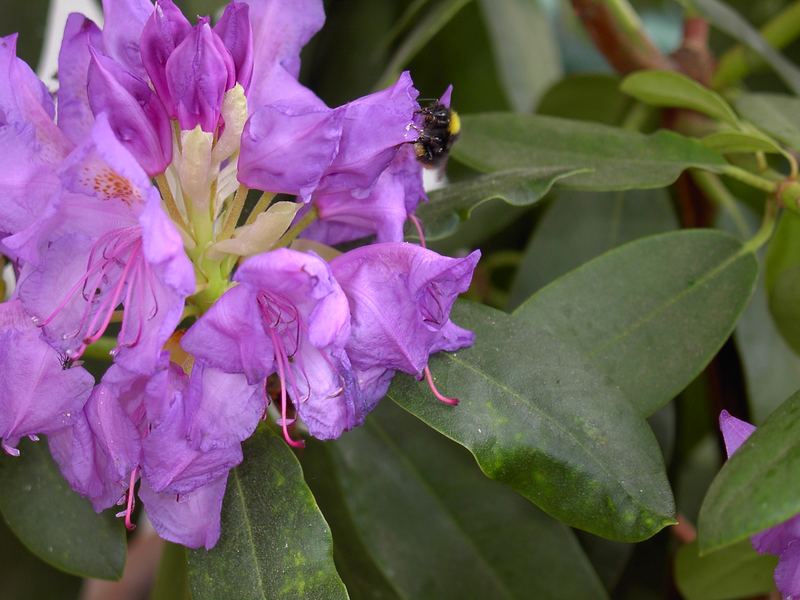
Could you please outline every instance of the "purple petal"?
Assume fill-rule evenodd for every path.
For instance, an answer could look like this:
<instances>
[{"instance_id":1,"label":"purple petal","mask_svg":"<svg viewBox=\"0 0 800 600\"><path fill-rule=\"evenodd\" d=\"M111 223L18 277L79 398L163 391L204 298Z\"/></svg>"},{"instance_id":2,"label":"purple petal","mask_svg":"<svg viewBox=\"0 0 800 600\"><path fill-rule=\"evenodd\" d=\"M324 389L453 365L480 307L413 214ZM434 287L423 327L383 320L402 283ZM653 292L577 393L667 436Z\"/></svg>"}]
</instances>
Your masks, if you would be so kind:
<instances>
[{"instance_id":1,"label":"purple petal","mask_svg":"<svg viewBox=\"0 0 800 600\"><path fill-rule=\"evenodd\" d=\"M312 197L320 218L305 231L303 237L331 245L337 244L373 235L377 235L377 242L402 242L404 237L403 228L409 212L414 210L423 196L421 166L414 156L413 149L410 145L400 149L391 164L381 175L367 198L356 198L348 191L329 194L320 193ZM408 160L409 156L413 164L409 167Z\"/></svg>"},{"instance_id":2,"label":"purple petal","mask_svg":"<svg viewBox=\"0 0 800 600\"><path fill-rule=\"evenodd\" d=\"M451 105L451 101L453 89L453 85L452 84L447 87L445 91L439 99L439 103L449 108Z\"/></svg>"},{"instance_id":3,"label":"purple petal","mask_svg":"<svg viewBox=\"0 0 800 600\"><path fill-rule=\"evenodd\" d=\"M154 9L151 0L102 0L104 18L103 39L108 55L127 69L143 79L146 75L142 62L139 43L144 26Z\"/></svg>"},{"instance_id":4,"label":"purple petal","mask_svg":"<svg viewBox=\"0 0 800 600\"><path fill-rule=\"evenodd\" d=\"M337 109L343 116L343 127L338 151L328 172L320 184L320 193L349 191L354 197L365 198L377 179L393 160L401 144L415 140L416 133L412 128L419 105L416 101L418 94L408 72L404 72L393 86L356 100Z\"/></svg>"},{"instance_id":5,"label":"purple petal","mask_svg":"<svg viewBox=\"0 0 800 600\"><path fill-rule=\"evenodd\" d=\"M752 545L758 553L780 554L792 540L800 539L800 515L797 515L782 523L751 537Z\"/></svg>"},{"instance_id":6,"label":"purple petal","mask_svg":"<svg viewBox=\"0 0 800 600\"><path fill-rule=\"evenodd\" d=\"M141 482L139 493L149 518L159 536L166 540L192 548L204 547L209 550L215 546L220 534L220 517L227 480L227 473L192 492L182 494L160 493L155 492L145 479Z\"/></svg>"},{"instance_id":7,"label":"purple petal","mask_svg":"<svg viewBox=\"0 0 800 600\"><path fill-rule=\"evenodd\" d=\"M271 252L252 257L243 263L234 276L234 280L246 284L254 290L265 290L287 301L296 308L301 318L305 320L308 339L316 348L324 348L335 345L342 345L349 335L349 312L347 300L327 263L314 254L284 249L279 249Z\"/></svg>"},{"instance_id":8,"label":"purple petal","mask_svg":"<svg viewBox=\"0 0 800 600\"><path fill-rule=\"evenodd\" d=\"M252 110L266 103L266 98L275 86L271 79L275 72L273 67L280 66L295 80L300 71L300 50L323 25L325 18L322 0L246 0L250 8L250 21L252 25L253 45L253 76L248 98Z\"/></svg>"},{"instance_id":9,"label":"purple petal","mask_svg":"<svg viewBox=\"0 0 800 600\"><path fill-rule=\"evenodd\" d=\"M46 87L25 62L16 57L16 48L17 34L0 38L0 127L12 123L32 123L37 130L42 130L42 138L47 130L55 137L59 133L53 122L55 112L52 99Z\"/></svg>"},{"instance_id":10,"label":"purple petal","mask_svg":"<svg viewBox=\"0 0 800 600\"><path fill-rule=\"evenodd\" d=\"M141 38L141 56L144 67L159 97L164 104L169 115L174 118L178 115L168 87L166 71L166 65L170 56L175 49L187 36L191 32L192 28L189 22L171 0L157 0L155 9L145 24Z\"/></svg>"},{"instance_id":11,"label":"purple petal","mask_svg":"<svg viewBox=\"0 0 800 600\"><path fill-rule=\"evenodd\" d=\"M272 104L259 108L251 107L252 115L245 126L241 141L241 153L238 163L238 176L240 181L249 187L271 192L298 195L304 201L308 200L337 153L341 134L343 113L334 111L328 108L308 90L289 77L282 68L278 67L279 74L272 77L274 86L271 93L281 93L281 98L272 98Z\"/></svg>"},{"instance_id":12,"label":"purple petal","mask_svg":"<svg viewBox=\"0 0 800 600\"><path fill-rule=\"evenodd\" d=\"M92 46L102 51L103 47L102 32L92 21L77 13L71 13L68 18L58 60L58 77L59 81L58 98L58 126L73 143L79 145L90 133L94 119L89 102L88 91L88 74L91 57L89 49Z\"/></svg>"},{"instance_id":13,"label":"purple petal","mask_svg":"<svg viewBox=\"0 0 800 600\"><path fill-rule=\"evenodd\" d=\"M25 327L4 329L0 334L0 434L4 447L15 447L21 437L52 433L69 426L77 420L89 396L94 382L92 376L84 369L79 367L64 369L62 356L42 339L38 330L29 319Z\"/></svg>"},{"instance_id":14,"label":"purple petal","mask_svg":"<svg viewBox=\"0 0 800 600\"><path fill-rule=\"evenodd\" d=\"M199 124L204 132L214 132L218 126L225 91L235 84L235 70L233 59L220 38L211 28L207 19L201 19L199 23L171 54L166 64L166 78L170 96L175 105L178 120L183 130L192 130Z\"/></svg>"},{"instance_id":15,"label":"purple petal","mask_svg":"<svg viewBox=\"0 0 800 600\"><path fill-rule=\"evenodd\" d=\"M756 429L753 425L730 415L725 409L720 413L719 420L719 424L725 444L728 457L732 456L736 451Z\"/></svg>"},{"instance_id":16,"label":"purple petal","mask_svg":"<svg viewBox=\"0 0 800 600\"><path fill-rule=\"evenodd\" d=\"M241 447L237 444L204 452L192 448L188 440L190 426L186 396L188 383L186 377L178 367L171 365L168 371L162 373L158 379L154 379L148 389L148 415L158 416L151 420L151 430L143 442L143 477L154 491L161 493L167 491L174 494L188 493L222 476L242 461Z\"/></svg>"},{"instance_id":17,"label":"purple petal","mask_svg":"<svg viewBox=\"0 0 800 600\"><path fill-rule=\"evenodd\" d=\"M128 372L117 366L112 366L94 390L78 422L71 429L49 437L51 453L74 490L90 499L98 512L115 504L128 487L131 473L140 463L142 454L141 432L144 415L142 398L147 379Z\"/></svg>"},{"instance_id":18,"label":"purple petal","mask_svg":"<svg viewBox=\"0 0 800 600\"><path fill-rule=\"evenodd\" d=\"M204 451L208 451L215 448L236 445L251 436L266 408L265 382L249 385L244 375L237 373L229 373L207 366L196 360L191 373L187 402L189 406L190 422L189 436L195 446Z\"/></svg>"},{"instance_id":19,"label":"purple petal","mask_svg":"<svg viewBox=\"0 0 800 600\"><path fill-rule=\"evenodd\" d=\"M172 132L168 116L162 103L144 80L125 70L111 60L90 48L92 59L89 70L88 89L90 104L95 117L102 112L107 113L108 120L115 135L136 159L149 176L162 174L172 159Z\"/></svg>"},{"instance_id":20,"label":"purple petal","mask_svg":"<svg viewBox=\"0 0 800 600\"><path fill-rule=\"evenodd\" d=\"M233 58L236 74L236 81L241 84L246 93L249 88L252 77L254 63L253 54L253 35L249 16L250 8L248 4L239 2L231 2L226 8L219 22L215 25L214 30L223 42Z\"/></svg>"},{"instance_id":21,"label":"purple petal","mask_svg":"<svg viewBox=\"0 0 800 600\"><path fill-rule=\"evenodd\" d=\"M800 596L800 540L794 539L780 554L779 561L774 573L775 583L783 598L791 599Z\"/></svg>"},{"instance_id":22,"label":"purple petal","mask_svg":"<svg viewBox=\"0 0 800 600\"><path fill-rule=\"evenodd\" d=\"M468 289L472 274L480 255L478 251L462 259L444 257L415 245L401 243L369 245L349 252L333 260L330 266L349 299L352 322L352 332L346 348L353 365L360 370L378 367L420 375L427 363L430 353L450 346L457 332L450 327L449 312L457 296ZM383 309L387 306L392 306L391 312Z\"/></svg>"},{"instance_id":23,"label":"purple petal","mask_svg":"<svg viewBox=\"0 0 800 600\"><path fill-rule=\"evenodd\" d=\"M207 364L230 373L245 373L249 383L254 384L265 379L274 369L274 351L271 341L263 332L260 313L252 291L245 286L236 286L225 293L187 332L181 340L181 346L188 352Z\"/></svg>"}]
</instances>

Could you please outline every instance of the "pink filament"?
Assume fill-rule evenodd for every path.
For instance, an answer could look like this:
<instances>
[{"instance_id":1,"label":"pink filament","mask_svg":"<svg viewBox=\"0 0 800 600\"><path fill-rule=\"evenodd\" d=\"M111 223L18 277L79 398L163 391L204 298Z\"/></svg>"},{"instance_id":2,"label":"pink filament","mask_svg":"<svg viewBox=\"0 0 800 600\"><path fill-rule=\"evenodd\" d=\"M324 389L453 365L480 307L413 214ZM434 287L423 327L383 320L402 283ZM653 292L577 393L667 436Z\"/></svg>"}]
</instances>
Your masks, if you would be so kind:
<instances>
[{"instance_id":1,"label":"pink filament","mask_svg":"<svg viewBox=\"0 0 800 600\"><path fill-rule=\"evenodd\" d=\"M285 370L284 363L287 359L283 351L283 346L275 334L274 329L270 328L269 333L271 337L275 351L275 355L281 387L281 424L284 438L287 444L296 448L301 448L305 445L303 440L296 440L292 439L288 431L287 410L287 396L285 379L286 375Z\"/></svg>"},{"instance_id":2,"label":"pink filament","mask_svg":"<svg viewBox=\"0 0 800 600\"><path fill-rule=\"evenodd\" d=\"M451 406L455 406L459 404L459 399L446 396L439 392L433 380L431 372L427 365L424 369L425 378L434 396L441 402Z\"/></svg>"},{"instance_id":3,"label":"pink filament","mask_svg":"<svg viewBox=\"0 0 800 600\"><path fill-rule=\"evenodd\" d=\"M98 239L90 250L85 273L69 290L49 316L36 322L39 327L48 326L79 291L87 304L77 330L63 338L74 337L85 331L81 345L76 350L68 351L68 356L72 359L79 358L88 346L98 340L104 333L111 321L116 308L123 299L126 307L130 306L134 290L140 301L145 293L143 286L150 287L155 301L155 295L152 289L152 275L147 264L142 259L142 242L139 227L128 227L107 232ZM109 270L119 266L123 267L118 280L99 303L95 304L95 294L99 285L109 274ZM138 327L134 339L124 344L129 347L136 345L141 337L143 316L140 313ZM129 328L124 319L121 333L127 333ZM92 290L92 294L87 295L87 287ZM157 301L153 311L157 312Z\"/></svg>"},{"instance_id":4,"label":"pink filament","mask_svg":"<svg viewBox=\"0 0 800 600\"><path fill-rule=\"evenodd\" d=\"M426 248L426 241L421 221L419 219L415 214L410 214L408 218L409 218L415 227L420 241L420 245L422 248Z\"/></svg>"},{"instance_id":5,"label":"pink filament","mask_svg":"<svg viewBox=\"0 0 800 600\"><path fill-rule=\"evenodd\" d=\"M135 530L136 526L131 520L133 511L135 506L135 500L134 489L139 468L137 465L131 472L125 515L125 526L128 531Z\"/></svg>"}]
</instances>

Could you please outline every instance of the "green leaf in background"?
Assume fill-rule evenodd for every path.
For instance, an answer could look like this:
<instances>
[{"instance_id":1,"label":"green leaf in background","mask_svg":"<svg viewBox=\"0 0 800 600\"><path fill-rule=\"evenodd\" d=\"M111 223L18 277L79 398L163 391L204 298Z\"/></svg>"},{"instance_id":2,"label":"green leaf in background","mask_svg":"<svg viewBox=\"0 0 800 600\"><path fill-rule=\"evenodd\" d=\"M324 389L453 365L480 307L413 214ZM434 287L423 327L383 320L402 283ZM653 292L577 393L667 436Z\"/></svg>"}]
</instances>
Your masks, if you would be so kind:
<instances>
[{"instance_id":1,"label":"green leaf in background","mask_svg":"<svg viewBox=\"0 0 800 600\"><path fill-rule=\"evenodd\" d=\"M189 588L187 568L187 551L184 546L168 542L164 542L161 559L155 583L149 600L191 600Z\"/></svg>"},{"instance_id":2,"label":"green leaf in background","mask_svg":"<svg viewBox=\"0 0 800 600\"><path fill-rule=\"evenodd\" d=\"M654 70L642 70L634 73L625 78L620 85L622 91L647 104L660 107L686 108L702 113L735 127L739 125L738 117L728 103L718 94L686 76L677 72Z\"/></svg>"},{"instance_id":3,"label":"green leaf in background","mask_svg":"<svg viewBox=\"0 0 800 600\"><path fill-rule=\"evenodd\" d=\"M643 416L651 415L682 391L710 361L730 334L751 296L757 276L757 263L752 253L742 253L741 243L727 233L701 229L676 232L644 238L617 248L569 273L535 294L518 310L533 314L564 342L578 348L618 386Z\"/></svg>"},{"instance_id":4,"label":"green leaf in background","mask_svg":"<svg viewBox=\"0 0 800 600\"><path fill-rule=\"evenodd\" d=\"M539 222L525 251L511 290L509 308L516 308L532 294L562 275L604 252L622 244L644 236L676 229L678 225L669 195L665 190L649 190L622 192L579 192L562 190L556 196L552 204Z\"/></svg>"},{"instance_id":5,"label":"green leaf in background","mask_svg":"<svg viewBox=\"0 0 800 600\"><path fill-rule=\"evenodd\" d=\"M5 36L14 33L20 33L17 44L17 55L30 65L32 69L36 70L44 40L44 33L50 0L31 0L24 2L0 2L0 36Z\"/></svg>"},{"instance_id":6,"label":"green leaf in background","mask_svg":"<svg viewBox=\"0 0 800 600\"><path fill-rule=\"evenodd\" d=\"M736 100L736 107L742 116L770 135L795 149L800 151L800 99L793 97L779 94L757 93L744 93Z\"/></svg>"},{"instance_id":7,"label":"green leaf in background","mask_svg":"<svg viewBox=\"0 0 800 600\"><path fill-rule=\"evenodd\" d=\"M453 234L457 231L460 221L468 220L473 210L483 203L495 198L501 199L513 206L529 206L543 198L557 181L571 176L582 171L553 167L533 168L497 172L452 184L429 193L429 203L422 203L417 210L417 215L424 225L426 237L431 240L438 240Z\"/></svg>"},{"instance_id":8,"label":"green leaf in background","mask_svg":"<svg viewBox=\"0 0 800 600\"><path fill-rule=\"evenodd\" d=\"M493 46L496 66L511 106L516 112L531 112L544 90L561 77L561 61L558 46L553 34L551 25L538 0L479 0Z\"/></svg>"},{"instance_id":9,"label":"green leaf in background","mask_svg":"<svg viewBox=\"0 0 800 600\"><path fill-rule=\"evenodd\" d=\"M776 153L782 153L782 149L770 138L758 133L753 133L737 131L719 131L706 136L701 139L702 143L707 147L722 154L735 153L753 153L757 152Z\"/></svg>"},{"instance_id":10,"label":"green leaf in background","mask_svg":"<svg viewBox=\"0 0 800 600\"><path fill-rule=\"evenodd\" d=\"M473 348L454 354L438 356L430 362L432 371L444 390L463 399L457 409L438 404L426 387L407 377L397 377L388 396L441 432L470 449L488 477L505 482L561 521L611 539L633 541L647 538L672 521L672 499L658 445L645 421L597 368L576 349L550 332L541 319L521 308L513 317L481 305L462 303L456 306L454 321L475 331L478 340Z\"/></svg>"},{"instance_id":11,"label":"green leaf in background","mask_svg":"<svg viewBox=\"0 0 800 600\"><path fill-rule=\"evenodd\" d=\"M118 579L122 576L126 557L126 541L123 524L109 513L96 514L88 501L73 492L50 456L46 443L26 442L20 446L21 457L0 457L0 511L9 527L28 549L41 559L63 571L79 576L103 579Z\"/></svg>"},{"instance_id":12,"label":"green leaf in background","mask_svg":"<svg viewBox=\"0 0 800 600\"><path fill-rule=\"evenodd\" d=\"M542 97L535 112L543 115L604 123L608 125L614 125L620 122L633 102L629 97L619 91L619 77L602 74L573 74L559 80ZM591 98L591 102L586 102L586 98Z\"/></svg>"},{"instance_id":13,"label":"green leaf in background","mask_svg":"<svg viewBox=\"0 0 800 600\"><path fill-rule=\"evenodd\" d=\"M488 476L504 481L552 515L569 524L612 539L634 541L648 537L670 522L672 502L655 440L643 420L681 391L705 366L728 337L751 294L757 273L754 255L741 252L741 243L725 233L707 230L693 230L650 237L622 246L570 273L543 289L509 316L485 307L459 303L453 321L477 332L474 348L433 358L431 369L447 393L463 399L456 409L436 404L423 384L398 376L388 395L436 429L470 449Z\"/></svg>"},{"instance_id":14,"label":"green leaf in background","mask_svg":"<svg viewBox=\"0 0 800 600\"><path fill-rule=\"evenodd\" d=\"M330 530L303 478L299 463L286 443L267 428L262 426L244 445L244 462L229 475L222 513L222 534L216 547L210 551L199 549L188 553L189 580L192 598L196 600L225 598L273 600L279 598L347 598L347 593L334 567Z\"/></svg>"},{"instance_id":15,"label":"green leaf in background","mask_svg":"<svg viewBox=\"0 0 800 600\"><path fill-rule=\"evenodd\" d=\"M800 70L790 61L773 48L761 35L756 29L732 8L720 0L681 0L683 4L688 4L709 21L712 25L758 53L777 73L794 93L800 94Z\"/></svg>"},{"instance_id":16,"label":"green leaf in background","mask_svg":"<svg viewBox=\"0 0 800 600\"><path fill-rule=\"evenodd\" d=\"M465 450L442 437L391 403L384 403L369 417L366 424L334 442L315 444L307 449L303 469L327 516L330 510L349 521L349 527L341 532L334 529L337 563L353 598L378 597L376 590L349 584L363 576L364 566L347 563L360 547L382 574L390 591L380 592L380 597L457 599L480 598L602 599L607 595L570 529L542 513L501 484L486 479Z\"/></svg>"},{"instance_id":17,"label":"green leaf in background","mask_svg":"<svg viewBox=\"0 0 800 600\"><path fill-rule=\"evenodd\" d=\"M43 562L27 551L15 536L0 518L0 582L2 582L2 597L9 600L20 599L46 599L57 598L61 600L77 599L79 595L81 579L59 571Z\"/></svg>"},{"instance_id":18,"label":"green leaf in background","mask_svg":"<svg viewBox=\"0 0 800 600\"><path fill-rule=\"evenodd\" d=\"M425 14L399 45L375 87L379 89L391 85L401 71L414 57L464 6L468 4L471 0L440 0Z\"/></svg>"},{"instance_id":19,"label":"green leaf in background","mask_svg":"<svg viewBox=\"0 0 800 600\"><path fill-rule=\"evenodd\" d=\"M697 541L684 546L678 550L675 561L675 577L677 586L685 600L725 600L766 596L775 590L773 579L773 572L778 558L771 555L758 555L748 540L737 544L713 553L699 557Z\"/></svg>"},{"instance_id":20,"label":"green leaf in background","mask_svg":"<svg viewBox=\"0 0 800 600\"><path fill-rule=\"evenodd\" d=\"M675 181L684 168L695 167L718 172L727 164L723 158L697 141L663 130L650 135L593 123L542 116L504 113L487 113L464 116L462 134L452 153L456 159L477 170L489 172L533 167L558 167L568 169L591 169L591 171L571 177L563 182L564 187L602 191L665 187Z\"/></svg>"},{"instance_id":21,"label":"green leaf in background","mask_svg":"<svg viewBox=\"0 0 800 600\"><path fill-rule=\"evenodd\" d=\"M769 300L769 308L778 329L783 337L796 353L800 354L800 216L790 211L784 211L769 246L765 264L765 283Z\"/></svg>"},{"instance_id":22,"label":"green leaf in background","mask_svg":"<svg viewBox=\"0 0 800 600\"><path fill-rule=\"evenodd\" d=\"M800 497L794 484L800 477L800 391L785 401L750 437L725 464L709 489L700 512L699 525L700 552L706 553L725 547L787 520L800 512Z\"/></svg>"}]
</instances>

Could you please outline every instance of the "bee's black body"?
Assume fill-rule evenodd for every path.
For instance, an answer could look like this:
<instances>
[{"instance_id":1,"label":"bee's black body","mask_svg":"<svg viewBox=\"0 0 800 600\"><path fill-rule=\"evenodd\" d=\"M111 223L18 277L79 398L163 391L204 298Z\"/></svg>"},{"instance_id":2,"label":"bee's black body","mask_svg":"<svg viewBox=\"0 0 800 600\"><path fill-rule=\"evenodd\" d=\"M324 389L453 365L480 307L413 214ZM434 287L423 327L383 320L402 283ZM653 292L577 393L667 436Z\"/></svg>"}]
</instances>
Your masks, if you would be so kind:
<instances>
[{"instance_id":1,"label":"bee's black body","mask_svg":"<svg viewBox=\"0 0 800 600\"><path fill-rule=\"evenodd\" d=\"M423 116L423 121L419 137L415 143L416 156L425 166L434 167L440 166L446 158L450 149L457 138L460 131L460 120L456 112L439 102L420 109L419 114Z\"/></svg>"}]
</instances>

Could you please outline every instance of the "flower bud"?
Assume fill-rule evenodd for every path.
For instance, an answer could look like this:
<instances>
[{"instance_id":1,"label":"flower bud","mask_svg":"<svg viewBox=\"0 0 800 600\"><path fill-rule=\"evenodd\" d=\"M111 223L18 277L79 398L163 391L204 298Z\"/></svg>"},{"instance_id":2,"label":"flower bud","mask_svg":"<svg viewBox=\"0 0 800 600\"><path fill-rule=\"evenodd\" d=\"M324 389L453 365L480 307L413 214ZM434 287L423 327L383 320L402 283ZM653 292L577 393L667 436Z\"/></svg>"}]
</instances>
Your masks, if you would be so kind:
<instances>
[{"instance_id":1,"label":"flower bud","mask_svg":"<svg viewBox=\"0 0 800 600\"><path fill-rule=\"evenodd\" d=\"M232 56L235 67L236 81L241 84L246 92L249 88L253 70L253 46L252 31L249 14L249 5L241 2L231 2L226 8L220 20L214 27L214 31L220 38Z\"/></svg>"},{"instance_id":2,"label":"flower bud","mask_svg":"<svg viewBox=\"0 0 800 600\"><path fill-rule=\"evenodd\" d=\"M189 22L171 0L158 0L153 13L145 24L140 41L140 46L143 64L157 93L164 104L170 116L176 118L175 104L171 97L167 83L166 64L171 54L180 43L188 36L192 29Z\"/></svg>"},{"instance_id":3,"label":"flower bud","mask_svg":"<svg viewBox=\"0 0 800 600\"><path fill-rule=\"evenodd\" d=\"M171 54L166 64L167 85L171 99L175 103L177 118L182 130L192 130L199 124L204 132L214 133L218 125L225 92L235 84L236 77L233 59L220 38L210 27L208 18L200 18L198 24Z\"/></svg>"}]
</instances>

